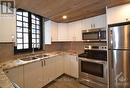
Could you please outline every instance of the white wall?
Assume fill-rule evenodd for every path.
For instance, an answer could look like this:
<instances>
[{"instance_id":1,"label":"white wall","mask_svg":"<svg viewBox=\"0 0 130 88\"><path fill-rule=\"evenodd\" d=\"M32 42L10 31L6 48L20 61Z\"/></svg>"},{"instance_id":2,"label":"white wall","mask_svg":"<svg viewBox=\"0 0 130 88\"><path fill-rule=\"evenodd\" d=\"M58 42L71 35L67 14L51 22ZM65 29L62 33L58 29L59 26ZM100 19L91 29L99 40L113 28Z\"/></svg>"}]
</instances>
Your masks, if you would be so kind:
<instances>
[{"instance_id":1,"label":"white wall","mask_svg":"<svg viewBox=\"0 0 130 88\"><path fill-rule=\"evenodd\" d=\"M123 22L127 22L126 21L127 18L130 22L130 3L128 4L122 5L110 8L107 9L107 23L110 24Z\"/></svg>"}]
</instances>

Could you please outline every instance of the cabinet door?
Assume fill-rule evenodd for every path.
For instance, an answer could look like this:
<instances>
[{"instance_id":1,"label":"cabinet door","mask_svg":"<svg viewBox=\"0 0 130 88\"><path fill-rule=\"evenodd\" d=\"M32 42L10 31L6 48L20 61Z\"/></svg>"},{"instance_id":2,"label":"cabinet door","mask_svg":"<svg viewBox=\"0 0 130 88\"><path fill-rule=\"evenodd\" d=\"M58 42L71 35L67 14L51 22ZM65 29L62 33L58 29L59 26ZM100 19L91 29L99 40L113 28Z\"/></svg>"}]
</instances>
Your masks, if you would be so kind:
<instances>
[{"instance_id":1,"label":"cabinet door","mask_svg":"<svg viewBox=\"0 0 130 88\"><path fill-rule=\"evenodd\" d=\"M70 59L69 55L64 55L64 73L68 75L71 75L70 63Z\"/></svg>"},{"instance_id":2,"label":"cabinet door","mask_svg":"<svg viewBox=\"0 0 130 88\"><path fill-rule=\"evenodd\" d=\"M110 8L107 9L107 23L110 24L122 23L123 22L130 21L130 3L129 3L127 4L126 4L114 7Z\"/></svg>"},{"instance_id":3,"label":"cabinet door","mask_svg":"<svg viewBox=\"0 0 130 88\"><path fill-rule=\"evenodd\" d=\"M69 32L68 31L69 36L69 40L72 41L82 41L82 34L81 21L75 21L77 22L72 22L68 24L68 30Z\"/></svg>"},{"instance_id":4,"label":"cabinet door","mask_svg":"<svg viewBox=\"0 0 130 88\"><path fill-rule=\"evenodd\" d=\"M58 40L61 41L68 41L68 24L66 23L58 23Z\"/></svg>"},{"instance_id":5,"label":"cabinet door","mask_svg":"<svg viewBox=\"0 0 130 88\"><path fill-rule=\"evenodd\" d=\"M19 66L19 67L12 68L8 70L5 71L5 73L11 81L15 83L19 86L21 87L19 88L24 88L24 84L23 75L23 66Z\"/></svg>"},{"instance_id":6,"label":"cabinet door","mask_svg":"<svg viewBox=\"0 0 130 88\"><path fill-rule=\"evenodd\" d=\"M51 31L52 41L58 41L58 23L55 22L51 22Z\"/></svg>"},{"instance_id":7,"label":"cabinet door","mask_svg":"<svg viewBox=\"0 0 130 88\"><path fill-rule=\"evenodd\" d=\"M56 73L55 69L56 69L55 63L55 59L56 58L52 57L48 59L45 59L43 71L44 71L44 82L45 84L43 85L47 85L47 84L55 79Z\"/></svg>"},{"instance_id":8,"label":"cabinet door","mask_svg":"<svg viewBox=\"0 0 130 88\"><path fill-rule=\"evenodd\" d=\"M16 15L12 14L11 14L4 16L0 13L0 30L1 28L0 33L0 42L16 42Z\"/></svg>"},{"instance_id":9,"label":"cabinet door","mask_svg":"<svg viewBox=\"0 0 130 88\"><path fill-rule=\"evenodd\" d=\"M43 85L43 80L42 76L43 78L42 68L41 61L37 62L36 62L24 65L24 80L25 84L24 82L25 86L24 88L41 88Z\"/></svg>"},{"instance_id":10,"label":"cabinet door","mask_svg":"<svg viewBox=\"0 0 130 88\"><path fill-rule=\"evenodd\" d=\"M50 21L46 21L45 24L45 32L44 30L45 34L44 32L45 36L45 44L51 44L51 21L49 20Z\"/></svg>"},{"instance_id":11,"label":"cabinet door","mask_svg":"<svg viewBox=\"0 0 130 88\"><path fill-rule=\"evenodd\" d=\"M101 28L106 27L106 15L104 14L105 15L101 15L94 17L94 23L93 23L96 29L97 28Z\"/></svg>"},{"instance_id":12,"label":"cabinet door","mask_svg":"<svg viewBox=\"0 0 130 88\"><path fill-rule=\"evenodd\" d=\"M57 56L56 57L56 78L60 76L64 73L63 70L63 55L59 55Z\"/></svg>"},{"instance_id":13,"label":"cabinet door","mask_svg":"<svg viewBox=\"0 0 130 88\"><path fill-rule=\"evenodd\" d=\"M70 67L71 71L70 69L71 73L71 76L77 78L79 77L79 73L78 68L79 70L78 65L78 57L73 55L70 55L70 60L71 60L70 64L71 62Z\"/></svg>"}]
</instances>

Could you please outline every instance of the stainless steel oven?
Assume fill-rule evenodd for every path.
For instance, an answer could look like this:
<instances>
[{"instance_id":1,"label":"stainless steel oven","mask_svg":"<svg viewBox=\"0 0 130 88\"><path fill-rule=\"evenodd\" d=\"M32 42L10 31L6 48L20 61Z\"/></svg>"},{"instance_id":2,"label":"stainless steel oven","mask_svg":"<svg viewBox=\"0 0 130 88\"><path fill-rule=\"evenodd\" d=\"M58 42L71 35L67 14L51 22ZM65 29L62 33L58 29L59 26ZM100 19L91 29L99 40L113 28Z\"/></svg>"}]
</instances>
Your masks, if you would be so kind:
<instances>
[{"instance_id":1,"label":"stainless steel oven","mask_svg":"<svg viewBox=\"0 0 130 88\"><path fill-rule=\"evenodd\" d=\"M106 30L105 29L97 28L99 29L94 29L82 30L82 39L85 41L106 41Z\"/></svg>"},{"instance_id":2,"label":"stainless steel oven","mask_svg":"<svg viewBox=\"0 0 130 88\"><path fill-rule=\"evenodd\" d=\"M94 88L107 88L107 78L108 80L107 75L107 50L106 52L107 47L105 46L88 46L88 48L85 48L85 52L79 55L79 65L80 77L79 75L80 82Z\"/></svg>"}]
</instances>

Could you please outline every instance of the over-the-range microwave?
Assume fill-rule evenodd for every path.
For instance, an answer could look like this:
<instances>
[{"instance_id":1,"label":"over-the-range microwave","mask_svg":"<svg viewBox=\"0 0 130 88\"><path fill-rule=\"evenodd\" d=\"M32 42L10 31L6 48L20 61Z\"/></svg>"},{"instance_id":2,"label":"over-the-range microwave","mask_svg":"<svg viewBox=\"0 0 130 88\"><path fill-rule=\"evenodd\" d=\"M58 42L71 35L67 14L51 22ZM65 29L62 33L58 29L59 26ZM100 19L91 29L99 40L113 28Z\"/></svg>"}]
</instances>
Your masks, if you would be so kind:
<instances>
[{"instance_id":1,"label":"over-the-range microwave","mask_svg":"<svg viewBox=\"0 0 130 88\"><path fill-rule=\"evenodd\" d=\"M104 28L98 28L94 29L82 30L82 40L87 41L106 41L106 29Z\"/></svg>"}]
</instances>

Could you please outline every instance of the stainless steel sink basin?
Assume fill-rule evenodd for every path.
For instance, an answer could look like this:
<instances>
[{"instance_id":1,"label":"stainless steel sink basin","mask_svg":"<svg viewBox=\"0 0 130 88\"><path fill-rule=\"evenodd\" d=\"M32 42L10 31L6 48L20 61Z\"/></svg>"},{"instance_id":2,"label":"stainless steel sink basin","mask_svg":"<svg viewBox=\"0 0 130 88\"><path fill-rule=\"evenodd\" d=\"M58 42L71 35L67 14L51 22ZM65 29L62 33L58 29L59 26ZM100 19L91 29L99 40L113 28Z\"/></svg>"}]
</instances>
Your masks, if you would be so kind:
<instances>
[{"instance_id":1,"label":"stainless steel sink basin","mask_svg":"<svg viewBox=\"0 0 130 88\"><path fill-rule=\"evenodd\" d=\"M48 54L44 54L42 55L43 54L35 56L38 58L42 58L50 56Z\"/></svg>"},{"instance_id":2,"label":"stainless steel sink basin","mask_svg":"<svg viewBox=\"0 0 130 88\"><path fill-rule=\"evenodd\" d=\"M41 58L45 58L49 56L48 54L42 54L38 55L27 57L20 59L20 60L24 61L28 61L35 60Z\"/></svg>"},{"instance_id":3,"label":"stainless steel sink basin","mask_svg":"<svg viewBox=\"0 0 130 88\"><path fill-rule=\"evenodd\" d=\"M23 61L27 61L39 59L36 57L27 57L20 59Z\"/></svg>"}]
</instances>

